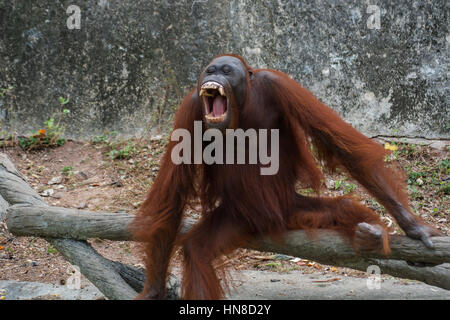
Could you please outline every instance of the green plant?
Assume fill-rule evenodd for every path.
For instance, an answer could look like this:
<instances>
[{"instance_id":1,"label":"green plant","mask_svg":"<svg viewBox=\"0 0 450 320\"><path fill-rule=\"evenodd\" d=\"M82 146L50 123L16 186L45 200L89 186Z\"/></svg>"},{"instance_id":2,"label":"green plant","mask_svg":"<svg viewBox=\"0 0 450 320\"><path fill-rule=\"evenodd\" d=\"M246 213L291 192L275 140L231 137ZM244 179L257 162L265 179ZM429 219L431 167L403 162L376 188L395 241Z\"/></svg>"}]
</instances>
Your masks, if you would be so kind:
<instances>
[{"instance_id":1,"label":"green plant","mask_svg":"<svg viewBox=\"0 0 450 320\"><path fill-rule=\"evenodd\" d=\"M276 268L281 266L281 263L279 262L269 262L271 263L267 263L265 266L269 268Z\"/></svg>"},{"instance_id":2,"label":"green plant","mask_svg":"<svg viewBox=\"0 0 450 320\"><path fill-rule=\"evenodd\" d=\"M439 165L440 167L441 168L445 170L445 174L447 174L447 176L450 172L450 159L443 159L445 160L441 161Z\"/></svg>"},{"instance_id":3,"label":"green plant","mask_svg":"<svg viewBox=\"0 0 450 320\"><path fill-rule=\"evenodd\" d=\"M408 185L407 188L411 198L415 200L420 200L424 199L424 197L423 193L419 191L419 190L416 186L412 185L413 186Z\"/></svg>"},{"instance_id":4,"label":"green plant","mask_svg":"<svg viewBox=\"0 0 450 320\"><path fill-rule=\"evenodd\" d=\"M411 171L410 173L409 171L408 184L415 184L417 183L417 179L421 178L425 178L427 175L427 173L423 172L417 172Z\"/></svg>"},{"instance_id":5,"label":"green plant","mask_svg":"<svg viewBox=\"0 0 450 320\"><path fill-rule=\"evenodd\" d=\"M65 99L64 97L59 97L59 101L61 105L65 105L66 104L69 102L69 98Z\"/></svg>"},{"instance_id":6,"label":"green plant","mask_svg":"<svg viewBox=\"0 0 450 320\"><path fill-rule=\"evenodd\" d=\"M37 144L38 140L38 139L32 136L33 137L20 137L19 140L19 145L24 149L32 149L33 146Z\"/></svg>"},{"instance_id":7,"label":"green plant","mask_svg":"<svg viewBox=\"0 0 450 320\"><path fill-rule=\"evenodd\" d=\"M448 180L440 182L439 189L439 191L445 194L446 195L450 195L450 181Z\"/></svg>"},{"instance_id":8,"label":"green plant","mask_svg":"<svg viewBox=\"0 0 450 320\"><path fill-rule=\"evenodd\" d=\"M414 144L407 144L405 143L401 145L400 153L404 154L410 157L412 157L420 153L420 148L416 148L418 147Z\"/></svg>"},{"instance_id":9,"label":"green plant","mask_svg":"<svg viewBox=\"0 0 450 320\"><path fill-rule=\"evenodd\" d=\"M19 145L24 149L33 149L45 147L54 147L63 145L67 141L62 137L65 130L65 126L61 123L62 117L70 112L68 109L64 109L57 113L44 122L45 126L43 129L39 129L36 133L32 133L30 137L19 137ZM59 101L62 106L66 104L70 101L59 96Z\"/></svg>"},{"instance_id":10,"label":"green plant","mask_svg":"<svg viewBox=\"0 0 450 320\"><path fill-rule=\"evenodd\" d=\"M91 139L92 143L96 144L101 143L105 143L107 142L107 138L106 135L103 135L99 136L95 136Z\"/></svg>"},{"instance_id":11,"label":"green plant","mask_svg":"<svg viewBox=\"0 0 450 320\"><path fill-rule=\"evenodd\" d=\"M137 150L132 142L129 142L126 146L119 150L113 149L106 154L112 159L129 159L133 154L137 153Z\"/></svg>"},{"instance_id":12,"label":"green plant","mask_svg":"<svg viewBox=\"0 0 450 320\"><path fill-rule=\"evenodd\" d=\"M52 254L56 254L58 252L56 248L55 249L52 245L48 245L47 250L48 253Z\"/></svg>"},{"instance_id":13,"label":"green plant","mask_svg":"<svg viewBox=\"0 0 450 320\"><path fill-rule=\"evenodd\" d=\"M95 144L106 144L110 146L111 147L113 147L114 140L116 139L117 135L118 135L116 131L110 131L112 132L107 131L102 135L98 136L94 136L91 140L92 143Z\"/></svg>"},{"instance_id":14,"label":"green plant","mask_svg":"<svg viewBox=\"0 0 450 320\"><path fill-rule=\"evenodd\" d=\"M1 98L7 94L11 91L12 91L14 87L13 86L9 86L6 88L0 88L0 98Z\"/></svg>"},{"instance_id":15,"label":"green plant","mask_svg":"<svg viewBox=\"0 0 450 320\"><path fill-rule=\"evenodd\" d=\"M74 169L73 171L73 167L69 166L65 166L62 170L62 174L69 177L73 175Z\"/></svg>"},{"instance_id":16,"label":"green plant","mask_svg":"<svg viewBox=\"0 0 450 320\"><path fill-rule=\"evenodd\" d=\"M378 208L376 209L381 209L382 207L375 199L371 198L369 201L371 207Z\"/></svg>"},{"instance_id":17,"label":"green plant","mask_svg":"<svg viewBox=\"0 0 450 320\"><path fill-rule=\"evenodd\" d=\"M334 185L334 189L337 190L339 190L343 182L343 180L339 179L340 180L336 180Z\"/></svg>"},{"instance_id":18,"label":"green plant","mask_svg":"<svg viewBox=\"0 0 450 320\"><path fill-rule=\"evenodd\" d=\"M345 185L345 189L344 193L346 194L350 193L356 189L357 187L357 185L352 183L349 183Z\"/></svg>"}]
</instances>

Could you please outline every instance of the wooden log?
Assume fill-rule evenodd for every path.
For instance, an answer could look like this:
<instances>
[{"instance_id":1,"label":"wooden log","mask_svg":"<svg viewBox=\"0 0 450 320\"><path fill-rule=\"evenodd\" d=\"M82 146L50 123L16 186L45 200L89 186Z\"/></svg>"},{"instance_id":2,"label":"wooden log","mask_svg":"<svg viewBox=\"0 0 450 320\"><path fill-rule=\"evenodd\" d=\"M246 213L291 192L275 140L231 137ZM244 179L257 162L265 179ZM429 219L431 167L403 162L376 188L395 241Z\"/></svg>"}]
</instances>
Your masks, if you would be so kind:
<instances>
[{"instance_id":1,"label":"wooden log","mask_svg":"<svg viewBox=\"0 0 450 320\"><path fill-rule=\"evenodd\" d=\"M42 200L40 196L35 192L27 182L25 178L21 173L17 171L14 165L4 153L0 153L0 194L10 205L19 204L42 205L47 205Z\"/></svg>"},{"instance_id":2,"label":"wooden log","mask_svg":"<svg viewBox=\"0 0 450 320\"><path fill-rule=\"evenodd\" d=\"M6 220L6 213L8 206L9 208L9 204L1 195L0 197L0 222L2 222L5 218Z\"/></svg>"},{"instance_id":3,"label":"wooden log","mask_svg":"<svg viewBox=\"0 0 450 320\"><path fill-rule=\"evenodd\" d=\"M336 232L329 230L318 230L312 235L308 235L304 230L288 231L279 241L274 241L269 238L255 239L248 247L255 250L281 253L315 261L320 263L366 271L368 266L375 264L380 266L382 273L390 274L395 276L419 280L423 282L450 290L450 237L433 237L434 249L428 249L422 242L403 236L391 236L391 255L385 256L375 253L366 254L362 256L356 254L351 246ZM128 226L134 216L124 213L105 213L55 207L37 206L22 206L9 207L7 214L7 223L10 231L17 235L30 235L48 238L55 237L64 237L82 240L94 237L115 240L127 241L132 239ZM195 225L196 221L190 218L185 218L181 230L182 234L186 233ZM421 267L408 265L404 260L411 262L420 263L436 264L435 266Z\"/></svg>"},{"instance_id":4,"label":"wooden log","mask_svg":"<svg viewBox=\"0 0 450 320\"><path fill-rule=\"evenodd\" d=\"M92 212L85 210L48 206L15 205L9 208L9 212L7 215L7 221L8 229L14 234L18 236L29 236L57 238L65 238L81 240L86 240L90 238L99 238L113 240L131 240L131 234L128 230L127 227L133 216L125 213L112 213Z\"/></svg>"},{"instance_id":5,"label":"wooden log","mask_svg":"<svg viewBox=\"0 0 450 320\"><path fill-rule=\"evenodd\" d=\"M129 300L135 298L137 293L125 280L119 273L117 264L105 258L99 254L87 243L83 241L79 241L68 239L55 238L49 241L71 264L80 268L80 272L84 275L109 299L120 300Z\"/></svg>"},{"instance_id":6,"label":"wooden log","mask_svg":"<svg viewBox=\"0 0 450 320\"><path fill-rule=\"evenodd\" d=\"M90 238L100 238L114 240L128 241L133 240L128 226L134 216L126 213L106 213L58 207L38 206L21 206L9 207L7 217L7 224L10 231L16 235L86 240ZM283 241L273 241L269 238L257 239L249 246L256 250L283 253L317 261L323 261L327 264L335 264L340 261L351 260L359 257L352 248L337 232L330 230L318 230L312 235L308 235L304 230L288 231L283 237ZM433 237L434 249L429 249L420 241L414 240L405 236L393 235L391 239L391 253L388 257L377 253L364 254L363 258L370 258L404 260L412 262L422 262L435 264L450 263L450 237ZM193 219L186 218L180 233L186 233L197 222Z\"/></svg>"},{"instance_id":7,"label":"wooden log","mask_svg":"<svg viewBox=\"0 0 450 320\"><path fill-rule=\"evenodd\" d=\"M110 267L107 260L100 255L91 247L86 242L60 238L44 238L55 247L71 264L79 266L82 273L109 299L130 299L138 294L136 293L117 272L117 265ZM38 205L39 207L50 208L42 199L28 184L24 176L17 171L14 165L5 154L0 153L0 196L7 201L9 206L23 206Z\"/></svg>"}]
</instances>

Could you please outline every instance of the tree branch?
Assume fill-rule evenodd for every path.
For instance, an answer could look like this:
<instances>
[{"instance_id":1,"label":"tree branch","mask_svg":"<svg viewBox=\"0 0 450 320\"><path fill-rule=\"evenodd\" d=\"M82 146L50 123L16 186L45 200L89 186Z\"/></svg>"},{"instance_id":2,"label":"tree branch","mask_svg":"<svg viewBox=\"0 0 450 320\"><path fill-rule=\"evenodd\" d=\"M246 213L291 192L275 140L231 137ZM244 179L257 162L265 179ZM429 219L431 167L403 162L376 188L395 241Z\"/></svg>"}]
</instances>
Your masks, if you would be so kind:
<instances>
[{"instance_id":1,"label":"tree branch","mask_svg":"<svg viewBox=\"0 0 450 320\"><path fill-rule=\"evenodd\" d=\"M109 299L130 300L136 298L137 292L132 287L121 275L118 271L118 263L107 259L102 256L86 242L60 238L50 239L46 238L64 257L68 261L73 265L80 267L80 272L84 275ZM124 266L123 271L127 270Z\"/></svg>"},{"instance_id":2,"label":"tree branch","mask_svg":"<svg viewBox=\"0 0 450 320\"><path fill-rule=\"evenodd\" d=\"M330 265L353 268L359 270L366 271L369 265L378 264L384 273L400 277L414 279L450 290L450 271L448 263L450 262L450 237L434 237L433 242L435 246L434 250L429 249L420 242L404 236L391 236L391 255L387 256L375 253L366 254L362 256L356 254L353 249L337 232L329 230L318 230L310 236L304 230L288 231L279 242L266 238L258 239L248 245L251 249L281 253L296 256ZM7 215L7 223L10 231L17 235L28 235L42 237L65 237L74 239L85 240L93 237L114 240L128 241L132 239L128 226L134 216L124 213L105 213L55 207L27 206L10 206ZM185 218L181 231L183 235L192 228L196 221L190 218ZM432 267L414 267L409 265L404 261L398 261L403 260L419 263L438 264Z\"/></svg>"},{"instance_id":3,"label":"tree branch","mask_svg":"<svg viewBox=\"0 0 450 320\"><path fill-rule=\"evenodd\" d=\"M64 257L68 261L72 264L80 267L80 271L109 299L130 299L138 295L117 272L117 266L97 253L90 245L85 242L61 238L62 239L44 237L46 241L52 244ZM32 188L28 184L24 176L17 171L14 165L5 154L0 153L0 196L11 206L25 206L36 205L42 208L50 208Z\"/></svg>"}]
</instances>

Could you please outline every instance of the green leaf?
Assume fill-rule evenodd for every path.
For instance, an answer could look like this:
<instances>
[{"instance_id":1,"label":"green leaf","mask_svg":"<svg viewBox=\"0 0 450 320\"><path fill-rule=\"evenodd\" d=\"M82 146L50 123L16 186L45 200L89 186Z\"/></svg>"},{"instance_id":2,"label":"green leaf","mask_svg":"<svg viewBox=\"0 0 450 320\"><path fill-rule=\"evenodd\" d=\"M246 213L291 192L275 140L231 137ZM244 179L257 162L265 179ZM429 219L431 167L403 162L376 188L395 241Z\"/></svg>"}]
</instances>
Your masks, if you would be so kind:
<instances>
[{"instance_id":1,"label":"green leaf","mask_svg":"<svg viewBox=\"0 0 450 320\"><path fill-rule=\"evenodd\" d=\"M62 97L59 97L59 101L61 105L64 105L68 103L69 102L69 98L66 99Z\"/></svg>"},{"instance_id":2,"label":"green leaf","mask_svg":"<svg viewBox=\"0 0 450 320\"><path fill-rule=\"evenodd\" d=\"M57 141L57 145L59 146L63 146L61 145L65 144L66 140L63 138L59 138Z\"/></svg>"}]
</instances>

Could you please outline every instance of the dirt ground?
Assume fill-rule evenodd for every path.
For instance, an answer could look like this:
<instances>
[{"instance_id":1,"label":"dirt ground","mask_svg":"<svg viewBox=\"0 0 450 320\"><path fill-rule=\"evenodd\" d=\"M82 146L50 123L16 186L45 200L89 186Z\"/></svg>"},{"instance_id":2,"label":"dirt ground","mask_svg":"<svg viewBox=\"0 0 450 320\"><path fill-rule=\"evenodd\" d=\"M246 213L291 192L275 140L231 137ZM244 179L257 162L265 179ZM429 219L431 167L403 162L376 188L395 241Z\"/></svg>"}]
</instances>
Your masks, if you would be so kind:
<instances>
[{"instance_id":1,"label":"dirt ground","mask_svg":"<svg viewBox=\"0 0 450 320\"><path fill-rule=\"evenodd\" d=\"M17 146L5 148L1 150L8 155L18 168L26 177L31 186L42 195L48 204L55 206L84 209L94 211L135 213L158 171L160 158L167 140L158 136L148 141L137 139L113 142L107 136L103 136L88 142L69 141L60 147L26 151ZM424 146L399 143L388 162L397 160L406 171L412 210L425 220L448 235L450 219L449 177L450 165L448 145L444 151ZM4 223L0 225L0 280L38 281L62 285L69 276L71 268L61 255L44 240L32 237L23 237L17 238L10 234ZM266 252L260 252L244 249L239 249L227 259L234 269L270 270L281 272L324 273L365 277L364 273L348 269L322 265L309 261ZM334 195L351 194L382 215L383 220L401 233L393 220L387 215L382 207L351 179L341 172L327 176L326 187L323 195ZM94 248L107 258L138 266L143 266L139 254L138 246L132 242L121 242L97 239L89 240ZM312 194L311 189L298 190L305 194ZM174 264L179 265L180 259L177 255Z\"/></svg>"}]
</instances>

